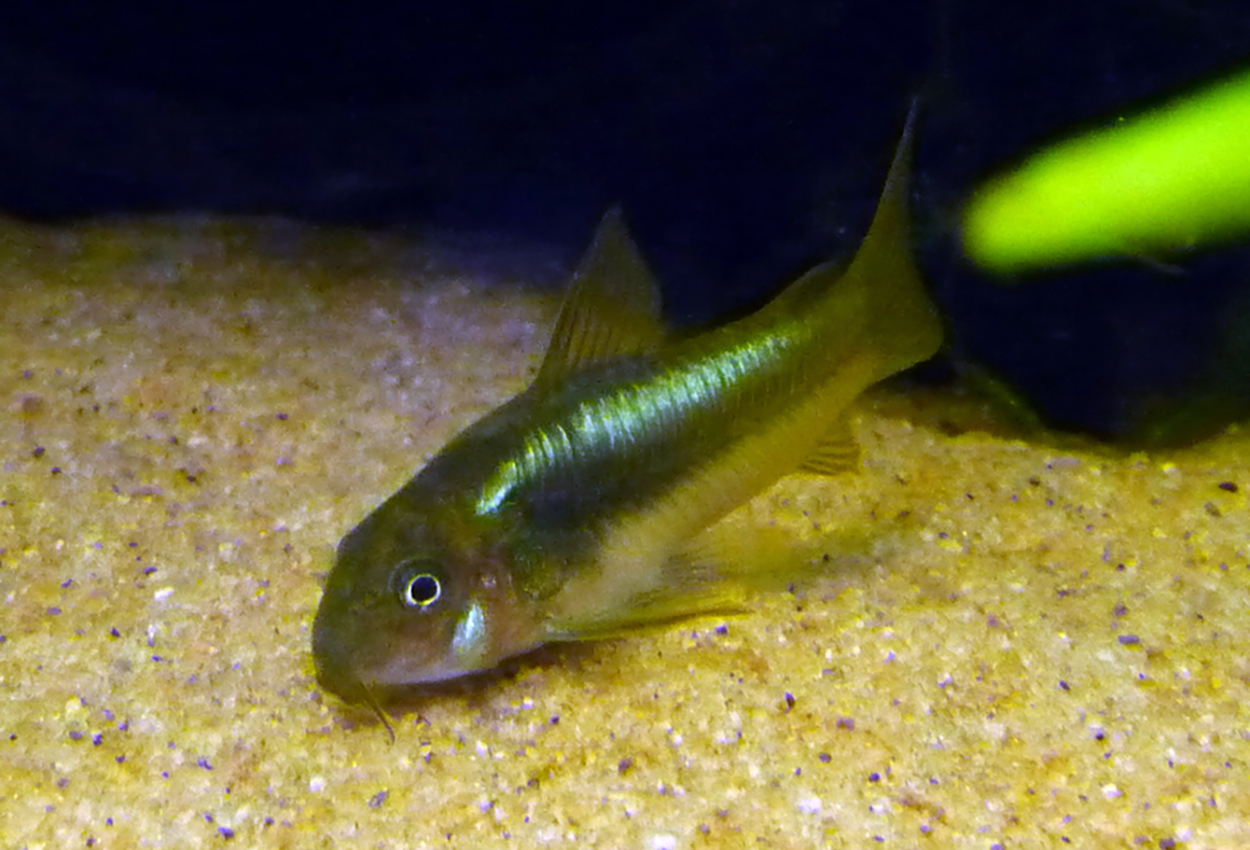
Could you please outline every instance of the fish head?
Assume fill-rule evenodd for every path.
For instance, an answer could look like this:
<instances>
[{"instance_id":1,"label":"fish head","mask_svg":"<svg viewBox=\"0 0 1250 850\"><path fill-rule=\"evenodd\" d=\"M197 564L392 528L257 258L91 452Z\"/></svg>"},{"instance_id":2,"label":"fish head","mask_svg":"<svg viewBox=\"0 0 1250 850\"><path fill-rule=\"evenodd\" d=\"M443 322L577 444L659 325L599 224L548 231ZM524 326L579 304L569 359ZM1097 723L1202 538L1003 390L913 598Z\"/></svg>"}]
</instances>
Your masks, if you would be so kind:
<instances>
[{"instance_id":1,"label":"fish head","mask_svg":"<svg viewBox=\"0 0 1250 850\"><path fill-rule=\"evenodd\" d=\"M465 545L463 533L451 533L435 512L421 511L402 492L380 507L341 540L313 625L313 658L320 684L349 702L375 704L374 689L446 680L496 666L502 659L533 646L505 560L479 539Z\"/></svg>"}]
</instances>

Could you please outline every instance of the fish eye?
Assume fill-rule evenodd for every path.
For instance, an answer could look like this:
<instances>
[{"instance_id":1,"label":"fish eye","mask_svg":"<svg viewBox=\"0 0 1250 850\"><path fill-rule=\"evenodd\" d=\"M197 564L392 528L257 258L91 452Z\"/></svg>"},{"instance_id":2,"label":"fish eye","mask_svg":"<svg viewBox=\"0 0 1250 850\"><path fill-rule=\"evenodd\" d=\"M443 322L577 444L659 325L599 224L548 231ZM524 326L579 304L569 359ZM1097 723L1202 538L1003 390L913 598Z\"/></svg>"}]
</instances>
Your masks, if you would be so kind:
<instances>
[{"instance_id":1,"label":"fish eye","mask_svg":"<svg viewBox=\"0 0 1250 850\"><path fill-rule=\"evenodd\" d=\"M409 579L404 587L402 597L405 605L412 608L425 608L437 601L441 594L441 585L437 578L427 573L419 573Z\"/></svg>"},{"instance_id":2,"label":"fish eye","mask_svg":"<svg viewBox=\"0 0 1250 850\"><path fill-rule=\"evenodd\" d=\"M395 571L393 586L400 600L405 607L413 609L425 609L437 602L442 594L442 584L438 576L431 571L432 563L417 561L404 563Z\"/></svg>"}]
</instances>

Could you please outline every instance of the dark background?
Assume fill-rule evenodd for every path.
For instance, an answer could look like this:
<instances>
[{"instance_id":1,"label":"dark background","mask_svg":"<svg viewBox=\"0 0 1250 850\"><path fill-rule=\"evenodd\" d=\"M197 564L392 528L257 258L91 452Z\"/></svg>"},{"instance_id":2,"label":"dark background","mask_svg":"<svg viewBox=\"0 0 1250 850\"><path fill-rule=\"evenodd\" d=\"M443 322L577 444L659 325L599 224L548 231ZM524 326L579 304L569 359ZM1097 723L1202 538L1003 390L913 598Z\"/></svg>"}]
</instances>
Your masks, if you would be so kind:
<instances>
[{"instance_id":1,"label":"dark background","mask_svg":"<svg viewBox=\"0 0 1250 850\"><path fill-rule=\"evenodd\" d=\"M467 1L450 4L51 2L0 7L0 210L38 220L187 210L268 214L365 227L431 226L553 245L571 265L605 207L622 202L640 244L664 280L670 312L679 324L699 323L743 310L814 261L854 247L866 226L911 97L922 101L915 195L917 249L952 329L947 374L995 374L1053 424L1146 444L1193 440L1245 415L1250 391L1250 313L1246 249L1233 247L1155 263L1125 262L1036 276L1004 289L960 262L956 241L960 205L977 180L1041 144L1250 64L1250 14L1241 3L1168 0L1020 3L985 0L677 0L627 3Z\"/></svg>"}]
</instances>

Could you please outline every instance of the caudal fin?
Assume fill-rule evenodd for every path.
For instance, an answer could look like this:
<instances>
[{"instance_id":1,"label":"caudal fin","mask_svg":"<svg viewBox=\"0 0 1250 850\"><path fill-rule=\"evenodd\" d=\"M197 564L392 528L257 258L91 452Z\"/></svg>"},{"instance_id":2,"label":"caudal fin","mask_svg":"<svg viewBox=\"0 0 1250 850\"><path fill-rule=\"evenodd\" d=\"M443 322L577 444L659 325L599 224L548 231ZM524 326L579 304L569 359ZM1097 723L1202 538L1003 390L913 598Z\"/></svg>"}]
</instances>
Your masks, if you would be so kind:
<instances>
[{"instance_id":1,"label":"caudal fin","mask_svg":"<svg viewBox=\"0 0 1250 850\"><path fill-rule=\"evenodd\" d=\"M876 212L868 232L839 285L859 290L863 299L860 330L884 376L929 358L939 350L943 336L942 324L912 258L908 206L910 170L917 108L914 102L885 183Z\"/></svg>"}]
</instances>

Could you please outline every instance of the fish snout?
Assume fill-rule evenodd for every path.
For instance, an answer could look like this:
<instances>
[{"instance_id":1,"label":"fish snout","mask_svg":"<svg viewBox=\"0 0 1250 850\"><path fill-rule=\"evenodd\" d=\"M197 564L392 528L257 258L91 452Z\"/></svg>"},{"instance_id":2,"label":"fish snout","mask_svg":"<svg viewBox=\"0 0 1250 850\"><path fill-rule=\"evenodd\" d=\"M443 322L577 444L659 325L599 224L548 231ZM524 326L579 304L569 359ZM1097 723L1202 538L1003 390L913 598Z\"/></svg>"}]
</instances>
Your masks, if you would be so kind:
<instances>
[{"instance_id":1,"label":"fish snout","mask_svg":"<svg viewBox=\"0 0 1250 850\"><path fill-rule=\"evenodd\" d=\"M314 666L318 683L324 688L350 703L368 702L365 685L358 674L351 650L351 641L326 615L323 607L314 619L312 645Z\"/></svg>"}]
</instances>

